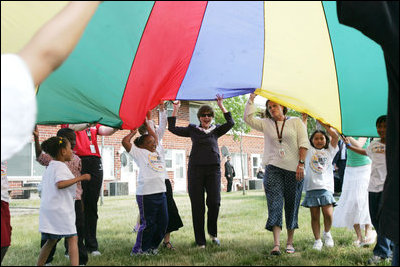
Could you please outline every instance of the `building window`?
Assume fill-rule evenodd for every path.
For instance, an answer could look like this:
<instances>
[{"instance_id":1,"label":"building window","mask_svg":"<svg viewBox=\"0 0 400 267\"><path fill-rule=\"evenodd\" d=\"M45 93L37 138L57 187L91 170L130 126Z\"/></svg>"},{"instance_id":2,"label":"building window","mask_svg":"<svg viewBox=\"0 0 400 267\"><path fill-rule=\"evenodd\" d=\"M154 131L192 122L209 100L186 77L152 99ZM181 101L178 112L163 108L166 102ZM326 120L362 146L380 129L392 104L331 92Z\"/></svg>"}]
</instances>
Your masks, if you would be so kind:
<instances>
[{"instance_id":1,"label":"building window","mask_svg":"<svg viewBox=\"0 0 400 267\"><path fill-rule=\"evenodd\" d=\"M200 122L197 117L197 113L200 107L200 105L190 104L189 105L189 114L190 118L189 116L190 122L192 124L199 125L200 123Z\"/></svg>"},{"instance_id":2,"label":"building window","mask_svg":"<svg viewBox=\"0 0 400 267\"><path fill-rule=\"evenodd\" d=\"M111 179L115 179L114 170L114 147L112 146L104 146L99 145L99 150L101 155L103 168L103 178L108 180Z\"/></svg>"},{"instance_id":3,"label":"building window","mask_svg":"<svg viewBox=\"0 0 400 267\"><path fill-rule=\"evenodd\" d=\"M14 177L17 178L26 178L28 179L33 177L41 179L42 176L45 170L45 166L40 165L36 160L36 156L34 148L34 143L29 143L24 146L22 150L20 151L7 161L7 176L10 178Z\"/></svg>"},{"instance_id":4,"label":"building window","mask_svg":"<svg viewBox=\"0 0 400 267\"><path fill-rule=\"evenodd\" d=\"M240 157L240 153L232 153L231 156L231 162L234 167L236 176L236 178L241 178L242 176L242 163ZM248 171L247 154L243 153L242 152L243 168L243 173L245 178L246 178L250 175L248 175Z\"/></svg>"},{"instance_id":5,"label":"building window","mask_svg":"<svg viewBox=\"0 0 400 267\"><path fill-rule=\"evenodd\" d=\"M258 154L253 154L251 155L252 161L252 172L253 178L257 178L257 175L258 169L261 165L261 156Z\"/></svg>"},{"instance_id":6,"label":"building window","mask_svg":"<svg viewBox=\"0 0 400 267\"><path fill-rule=\"evenodd\" d=\"M169 171L173 172L174 186L174 192L185 192L186 190L186 169L185 150L166 149L165 152L166 169Z\"/></svg>"},{"instance_id":7,"label":"building window","mask_svg":"<svg viewBox=\"0 0 400 267\"><path fill-rule=\"evenodd\" d=\"M173 105L172 101L168 101L165 106L166 106L167 116L167 117L171 117L173 112Z\"/></svg>"},{"instance_id":8,"label":"building window","mask_svg":"<svg viewBox=\"0 0 400 267\"><path fill-rule=\"evenodd\" d=\"M172 150L170 149L166 149L165 152L165 157L166 167L167 171L173 171L173 165L172 160L173 162L172 154Z\"/></svg>"}]
</instances>

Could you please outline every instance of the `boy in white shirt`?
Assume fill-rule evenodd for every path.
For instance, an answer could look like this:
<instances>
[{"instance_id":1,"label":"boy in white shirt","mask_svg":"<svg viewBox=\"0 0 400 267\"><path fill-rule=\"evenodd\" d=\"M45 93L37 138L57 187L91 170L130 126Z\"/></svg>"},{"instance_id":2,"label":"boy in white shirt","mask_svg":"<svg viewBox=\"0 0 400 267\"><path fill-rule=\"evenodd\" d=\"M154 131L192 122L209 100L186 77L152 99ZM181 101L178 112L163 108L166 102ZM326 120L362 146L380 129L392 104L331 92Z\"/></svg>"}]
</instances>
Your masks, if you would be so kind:
<instances>
[{"instance_id":1,"label":"boy in white shirt","mask_svg":"<svg viewBox=\"0 0 400 267\"><path fill-rule=\"evenodd\" d=\"M391 241L383 236L379 234L379 210L381 205L383 189L387 174L386 163L386 114L378 118L376 122L377 132L381 139L374 139L366 149L364 149L351 145L352 139L351 137L346 138L346 146L354 152L370 157L372 161L371 170L371 174L368 188L369 196L368 194L369 202L369 210L372 223L377 233L377 242L373 250L373 256L368 260L368 264L376 264L385 259L389 258L391 255ZM365 245L368 245L376 240L371 240L371 242Z\"/></svg>"}]
</instances>

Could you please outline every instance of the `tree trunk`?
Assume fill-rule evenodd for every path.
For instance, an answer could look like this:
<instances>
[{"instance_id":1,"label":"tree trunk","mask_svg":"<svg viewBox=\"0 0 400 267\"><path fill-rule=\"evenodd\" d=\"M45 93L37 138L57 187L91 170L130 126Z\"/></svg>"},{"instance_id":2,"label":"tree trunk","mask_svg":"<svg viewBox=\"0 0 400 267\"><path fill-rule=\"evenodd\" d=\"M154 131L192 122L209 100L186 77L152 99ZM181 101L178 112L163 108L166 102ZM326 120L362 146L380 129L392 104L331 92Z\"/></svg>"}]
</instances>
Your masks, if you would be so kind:
<instances>
[{"instance_id":1,"label":"tree trunk","mask_svg":"<svg viewBox=\"0 0 400 267\"><path fill-rule=\"evenodd\" d=\"M243 191L243 195L245 195L245 190L246 192L245 185L244 168L242 153L243 150L242 145L242 140L243 134L241 131L240 140L240 155L241 165L242 181Z\"/></svg>"}]
</instances>

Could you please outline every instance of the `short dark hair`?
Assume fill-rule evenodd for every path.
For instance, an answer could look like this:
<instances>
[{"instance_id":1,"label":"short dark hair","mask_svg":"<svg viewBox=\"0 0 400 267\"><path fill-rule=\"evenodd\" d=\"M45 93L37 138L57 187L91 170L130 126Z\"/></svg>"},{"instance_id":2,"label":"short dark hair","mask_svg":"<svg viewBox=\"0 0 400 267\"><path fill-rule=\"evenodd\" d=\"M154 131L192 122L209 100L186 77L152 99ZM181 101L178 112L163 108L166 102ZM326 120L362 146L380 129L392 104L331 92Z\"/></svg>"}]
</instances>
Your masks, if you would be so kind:
<instances>
[{"instance_id":1,"label":"short dark hair","mask_svg":"<svg viewBox=\"0 0 400 267\"><path fill-rule=\"evenodd\" d=\"M322 147L326 149L328 148L330 143L330 139L328 135L325 131L321 130L315 130L310 137L310 142L311 146L315 148L315 147L312 141L315 134L320 133L324 135L326 140L326 143L324 147Z\"/></svg>"},{"instance_id":2,"label":"short dark hair","mask_svg":"<svg viewBox=\"0 0 400 267\"><path fill-rule=\"evenodd\" d=\"M211 114L212 117L214 117L214 111L212 107L208 105L204 105L200 107L197 113L197 116L199 120L201 116L201 115L207 113Z\"/></svg>"},{"instance_id":3,"label":"short dark hair","mask_svg":"<svg viewBox=\"0 0 400 267\"><path fill-rule=\"evenodd\" d=\"M70 128L60 128L62 129L58 130L57 135L59 137L64 137L68 139L69 141L76 140L76 135L74 131Z\"/></svg>"},{"instance_id":4,"label":"short dark hair","mask_svg":"<svg viewBox=\"0 0 400 267\"><path fill-rule=\"evenodd\" d=\"M265 114L267 118L272 118L269 112L268 107L268 102L271 100L267 100L265 106L266 104L266 109ZM288 111L287 107L284 106L280 104L279 105L283 106L283 113L285 116Z\"/></svg>"},{"instance_id":5,"label":"short dark hair","mask_svg":"<svg viewBox=\"0 0 400 267\"><path fill-rule=\"evenodd\" d=\"M148 132L147 128L146 123L143 123L138 129L140 135L144 135L149 133Z\"/></svg>"},{"instance_id":6,"label":"short dark hair","mask_svg":"<svg viewBox=\"0 0 400 267\"><path fill-rule=\"evenodd\" d=\"M62 148L66 148L69 141L68 139L64 137L54 136L55 137L51 137L43 142L41 145L42 150L54 158L56 158Z\"/></svg>"},{"instance_id":7,"label":"short dark hair","mask_svg":"<svg viewBox=\"0 0 400 267\"><path fill-rule=\"evenodd\" d=\"M144 143L144 141L151 135L145 134L143 135L142 135L138 137L134 140L134 144L138 147L141 148Z\"/></svg>"},{"instance_id":8,"label":"short dark hair","mask_svg":"<svg viewBox=\"0 0 400 267\"><path fill-rule=\"evenodd\" d=\"M376 121L376 127L378 127L378 123L379 124L383 122L386 122L387 116L388 115L383 115L379 117L378 118Z\"/></svg>"}]
</instances>

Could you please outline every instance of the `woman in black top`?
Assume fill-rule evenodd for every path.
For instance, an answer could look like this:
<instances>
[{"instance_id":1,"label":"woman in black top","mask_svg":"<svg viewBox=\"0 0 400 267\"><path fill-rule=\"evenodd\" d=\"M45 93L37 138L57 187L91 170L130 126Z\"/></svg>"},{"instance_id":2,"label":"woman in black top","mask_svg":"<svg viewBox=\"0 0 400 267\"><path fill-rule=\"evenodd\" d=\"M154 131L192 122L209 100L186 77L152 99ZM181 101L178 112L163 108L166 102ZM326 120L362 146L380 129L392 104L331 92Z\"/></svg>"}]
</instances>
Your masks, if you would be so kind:
<instances>
[{"instance_id":1,"label":"woman in black top","mask_svg":"<svg viewBox=\"0 0 400 267\"><path fill-rule=\"evenodd\" d=\"M208 209L207 218L207 229L213 243L219 246L220 242L217 238L217 222L220 204L221 177L219 147L218 146L218 138L225 134L233 127L234 123L230 112L228 112L223 105L223 100L222 96L217 95L217 102L227 122L222 125L213 125L214 112L211 106L205 105L201 106L197 114L200 121L200 125L191 124L187 127L176 127L176 115L180 107L180 103L175 103L172 117L168 117L168 128L173 134L184 137L190 137L192 141L192 148L189 159L188 170L188 188L192 211L192 218L196 243L200 248L204 248L206 243L204 228L204 220L205 208L204 204L205 198L204 193L207 193L206 205Z\"/></svg>"}]
</instances>

